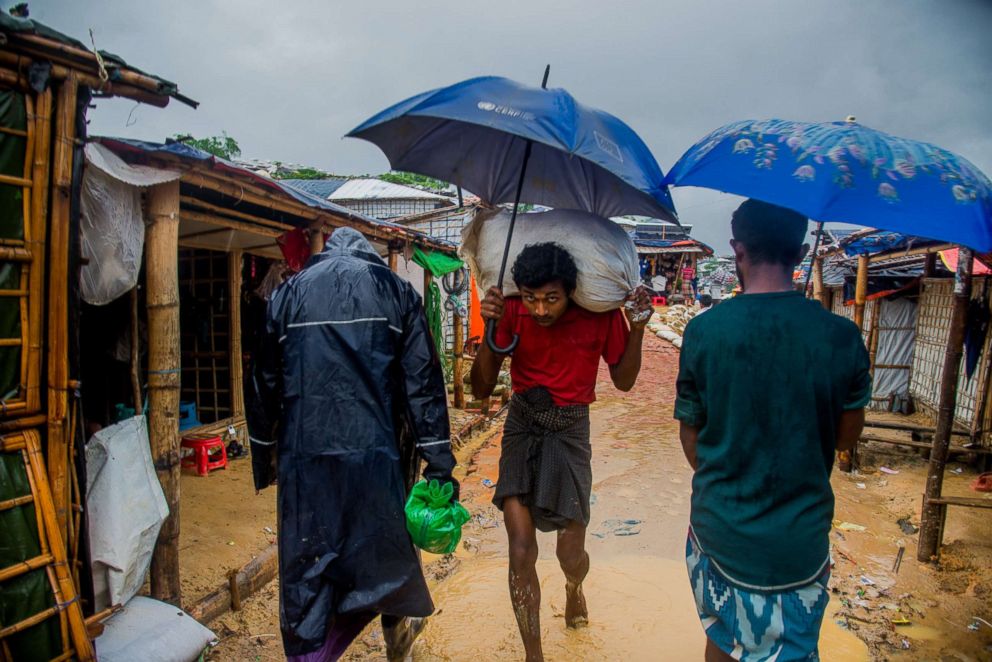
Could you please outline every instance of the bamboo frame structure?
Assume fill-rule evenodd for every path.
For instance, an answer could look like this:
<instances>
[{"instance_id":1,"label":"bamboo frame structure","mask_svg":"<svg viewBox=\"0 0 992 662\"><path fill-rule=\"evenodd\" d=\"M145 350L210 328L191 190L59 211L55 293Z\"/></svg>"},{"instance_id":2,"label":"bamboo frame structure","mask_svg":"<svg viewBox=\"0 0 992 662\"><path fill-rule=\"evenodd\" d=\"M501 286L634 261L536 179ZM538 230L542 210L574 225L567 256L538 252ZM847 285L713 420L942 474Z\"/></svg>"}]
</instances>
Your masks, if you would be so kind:
<instances>
[{"instance_id":1,"label":"bamboo frame structure","mask_svg":"<svg viewBox=\"0 0 992 662\"><path fill-rule=\"evenodd\" d=\"M148 319L148 389L149 403L148 424L152 457L169 509L169 514L162 526L153 555L151 569L151 597L179 606L181 602L178 550L179 524L179 461L178 416L180 372L178 273L177 257L180 204L179 199L179 181L174 181L150 188L147 196L148 220L145 249L146 267L146 303Z\"/></svg>"},{"instance_id":2,"label":"bamboo frame structure","mask_svg":"<svg viewBox=\"0 0 992 662\"><path fill-rule=\"evenodd\" d=\"M7 580L33 570L44 569L52 590L54 606L17 623L9 624L0 629L0 640L24 630L51 617L59 616L63 639L63 648L67 649L63 655L75 656L84 661L95 660L95 652L87 634L81 608L70 572L54 504L52 500L38 433L34 430L26 430L19 433L0 439L0 451L6 453L19 452L24 463L37 522L40 554L34 558L7 568L0 569L0 582Z\"/></svg>"},{"instance_id":3,"label":"bamboo frame structure","mask_svg":"<svg viewBox=\"0 0 992 662\"><path fill-rule=\"evenodd\" d=\"M51 215L49 239L49 279L47 353L48 376L48 423L47 446L48 470L59 528L63 540L67 539L70 504L70 489L68 443L68 307L68 274L70 231L70 207L78 82L75 72L69 72L58 93L54 139Z\"/></svg>"}]
</instances>

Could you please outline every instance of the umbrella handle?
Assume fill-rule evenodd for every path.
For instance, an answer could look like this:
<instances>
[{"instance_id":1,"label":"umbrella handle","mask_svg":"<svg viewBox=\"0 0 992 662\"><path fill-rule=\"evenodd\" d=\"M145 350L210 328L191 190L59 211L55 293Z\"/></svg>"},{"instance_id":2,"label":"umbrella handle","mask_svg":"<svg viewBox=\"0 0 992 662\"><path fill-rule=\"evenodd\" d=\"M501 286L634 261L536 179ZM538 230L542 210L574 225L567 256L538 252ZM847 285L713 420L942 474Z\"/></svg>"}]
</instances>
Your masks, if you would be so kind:
<instances>
[{"instance_id":1,"label":"umbrella handle","mask_svg":"<svg viewBox=\"0 0 992 662\"><path fill-rule=\"evenodd\" d=\"M485 339L487 344L491 351L498 354L507 354L512 353L517 346L519 341L519 334L513 334L513 339L507 347L503 348L499 347L496 341L497 322L491 319L486 321Z\"/></svg>"}]
</instances>

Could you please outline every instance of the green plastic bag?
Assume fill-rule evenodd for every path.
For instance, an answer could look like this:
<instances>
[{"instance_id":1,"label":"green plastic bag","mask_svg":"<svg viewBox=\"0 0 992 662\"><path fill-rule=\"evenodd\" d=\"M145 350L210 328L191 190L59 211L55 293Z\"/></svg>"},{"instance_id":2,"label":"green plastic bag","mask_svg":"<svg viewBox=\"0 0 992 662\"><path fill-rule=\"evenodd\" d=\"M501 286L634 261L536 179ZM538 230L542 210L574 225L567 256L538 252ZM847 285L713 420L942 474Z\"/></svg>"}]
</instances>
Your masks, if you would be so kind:
<instances>
[{"instance_id":1,"label":"green plastic bag","mask_svg":"<svg viewBox=\"0 0 992 662\"><path fill-rule=\"evenodd\" d=\"M461 528L471 518L468 512L458 501L452 501L453 487L452 483L445 483L442 487L437 480L422 480L414 485L405 507L407 529L415 545L425 551L437 554L450 554L456 549L461 537Z\"/></svg>"}]
</instances>

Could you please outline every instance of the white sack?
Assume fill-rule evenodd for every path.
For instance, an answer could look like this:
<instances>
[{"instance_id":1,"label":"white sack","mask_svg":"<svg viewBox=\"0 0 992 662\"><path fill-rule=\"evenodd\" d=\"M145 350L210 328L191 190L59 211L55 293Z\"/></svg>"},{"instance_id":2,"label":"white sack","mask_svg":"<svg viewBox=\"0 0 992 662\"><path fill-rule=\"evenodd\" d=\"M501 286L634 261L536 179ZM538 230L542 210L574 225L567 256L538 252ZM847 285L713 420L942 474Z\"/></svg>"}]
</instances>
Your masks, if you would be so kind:
<instances>
[{"instance_id":1,"label":"white sack","mask_svg":"<svg viewBox=\"0 0 992 662\"><path fill-rule=\"evenodd\" d=\"M518 214L513 234L502 290L507 297L519 294L511 274L513 262L526 245L553 241L570 252L578 268L577 289L572 298L580 306L594 312L603 312L621 307L624 299L637 285L639 280L639 265L636 249L629 235L615 223L594 214L572 210L554 210L545 212ZM463 230L459 255L469 266L475 277L482 297L497 280L511 213L505 210L477 212L475 217Z\"/></svg>"},{"instance_id":2,"label":"white sack","mask_svg":"<svg viewBox=\"0 0 992 662\"><path fill-rule=\"evenodd\" d=\"M80 293L85 302L95 305L105 305L131 290L136 285L141 265L145 229L143 221L140 189L117 180L95 167L87 167L83 175L80 208L81 212L81 252L87 263L82 266L80 273Z\"/></svg>"},{"instance_id":3,"label":"white sack","mask_svg":"<svg viewBox=\"0 0 992 662\"><path fill-rule=\"evenodd\" d=\"M110 617L105 623L104 632L94 641L98 660L102 662L133 662L138 661L171 662L190 662L198 659L203 650L216 637L212 632L183 611L172 605L139 595L128 602L123 610Z\"/></svg>"},{"instance_id":4,"label":"white sack","mask_svg":"<svg viewBox=\"0 0 992 662\"><path fill-rule=\"evenodd\" d=\"M86 445L88 523L94 591L94 611L127 602L140 590L149 567L154 546L161 526L169 511L166 501L152 463L145 416L137 416L98 431Z\"/></svg>"}]
</instances>

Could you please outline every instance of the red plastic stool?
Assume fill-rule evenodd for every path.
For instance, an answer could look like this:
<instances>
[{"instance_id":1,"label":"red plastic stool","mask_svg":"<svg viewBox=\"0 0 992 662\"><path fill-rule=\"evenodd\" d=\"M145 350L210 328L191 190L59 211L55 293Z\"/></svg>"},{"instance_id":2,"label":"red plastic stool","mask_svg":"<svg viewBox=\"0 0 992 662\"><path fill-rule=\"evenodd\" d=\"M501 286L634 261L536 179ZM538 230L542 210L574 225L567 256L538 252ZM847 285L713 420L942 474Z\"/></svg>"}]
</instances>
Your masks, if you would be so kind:
<instances>
[{"instance_id":1,"label":"red plastic stool","mask_svg":"<svg viewBox=\"0 0 992 662\"><path fill-rule=\"evenodd\" d=\"M667 305L667 301L666 297L662 296L654 296L652 299L652 305L659 306L663 306Z\"/></svg>"},{"instance_id":2,"label":"red plastic stool","mask_svg":"<svg viewBox=\"0 0 992 662\"><path fill-rule=\"evenodd\" d=\"M194 434L182 438L180 447L191 449L194 453L181 459L181 467L188 468L195 467L199 476L207 476L210 470L227 467L227 460L226 449L220 435ZM220 459L210 459L218 455Z\"/></svg>"}]
</instances>

